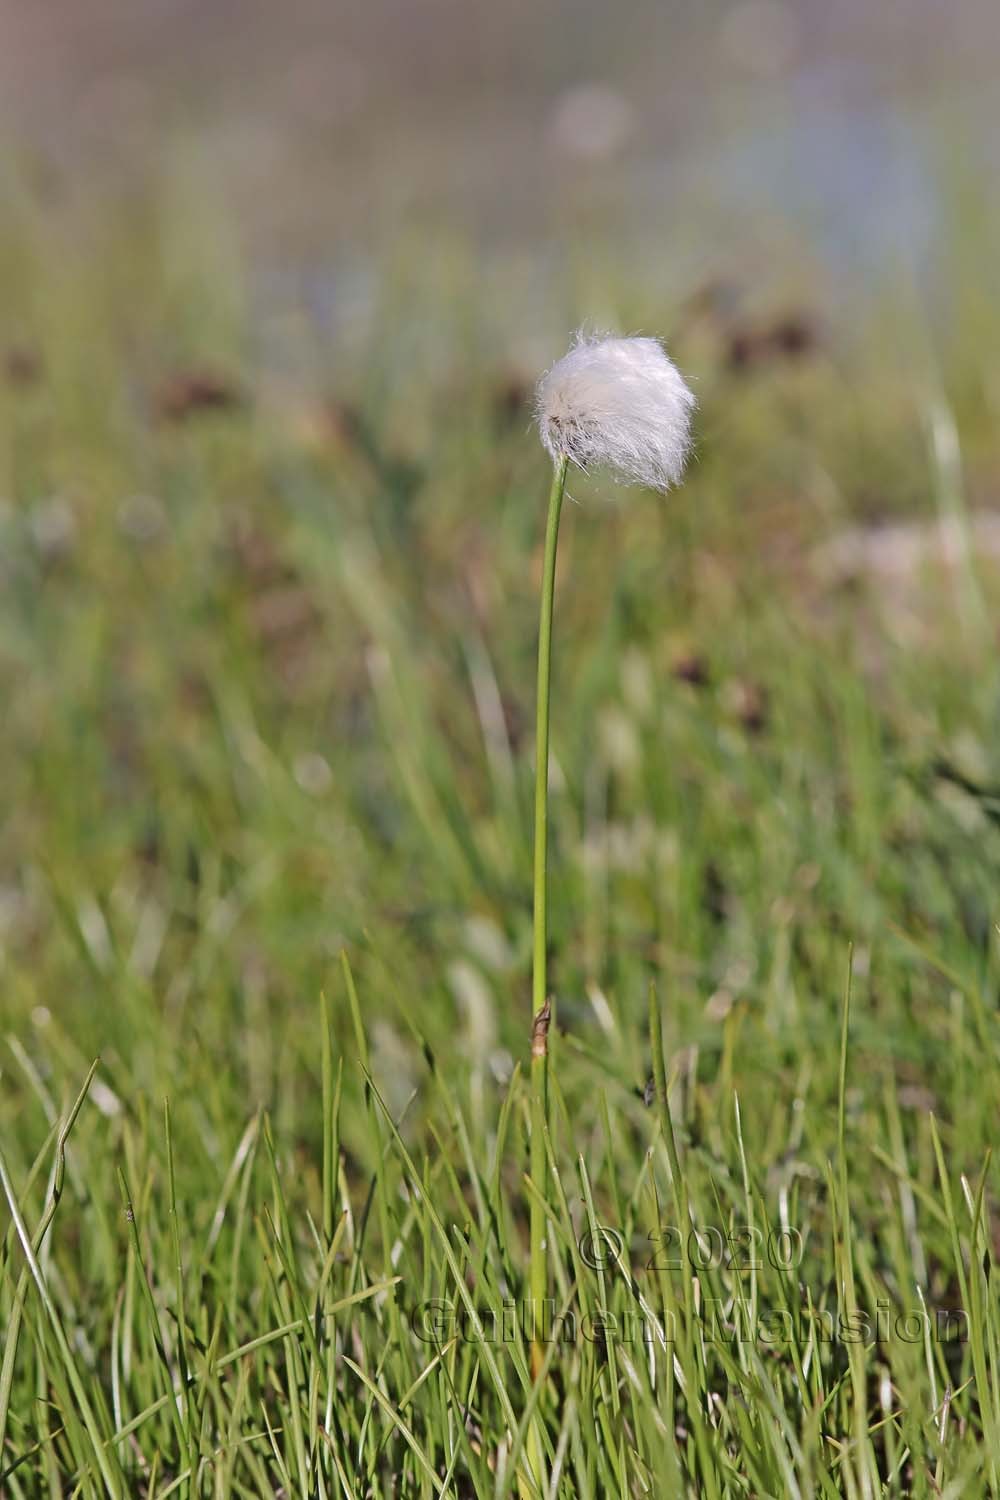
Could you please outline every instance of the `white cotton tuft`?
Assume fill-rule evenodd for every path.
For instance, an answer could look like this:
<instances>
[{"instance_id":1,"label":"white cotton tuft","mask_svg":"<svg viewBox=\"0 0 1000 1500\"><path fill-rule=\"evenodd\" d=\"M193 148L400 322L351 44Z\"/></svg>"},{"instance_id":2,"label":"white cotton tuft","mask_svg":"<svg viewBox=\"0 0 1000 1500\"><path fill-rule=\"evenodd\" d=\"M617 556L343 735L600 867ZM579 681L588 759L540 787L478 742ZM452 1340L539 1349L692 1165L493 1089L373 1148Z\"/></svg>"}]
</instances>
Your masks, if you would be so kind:
<instances>
[{"instance_id":1,"label":"white cotton tuft","mask_svg":"<svg viewBox=\"0 0 1000 1500\"><path fill-rule=\"evenodd\" d=\"M542 442L555 463L565 457L582 468L603 467L612 471L618 479L664 491L680 481L690 446L690 419L696 400L657 338L647 337L607 337L578 334L572 349L539 380L536 396L536 416Z\"/></svg>"}]
</instances>

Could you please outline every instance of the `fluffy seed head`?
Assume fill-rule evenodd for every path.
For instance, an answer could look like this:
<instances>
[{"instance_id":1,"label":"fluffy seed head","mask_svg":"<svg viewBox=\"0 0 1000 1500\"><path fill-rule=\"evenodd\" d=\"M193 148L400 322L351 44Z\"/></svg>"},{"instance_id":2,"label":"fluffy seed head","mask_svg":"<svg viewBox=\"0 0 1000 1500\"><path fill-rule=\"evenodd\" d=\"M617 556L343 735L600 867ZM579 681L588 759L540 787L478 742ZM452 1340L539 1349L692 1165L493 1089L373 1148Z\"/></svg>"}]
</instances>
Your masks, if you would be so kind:
<instances>
[{"instance_id":1,"label":"fluffy seed head","mask_svg":"<svg viewBox=\"0 0 1000 1500\"><path fill-rule=\"evenodd\" d=\"M555 463L565 456L584 470L596 465L611 470L619 480L665 490L680 481L690 445L690 421L695 399L657 338L645 337L607 337L580 334L567 354L542 377L536 391L536 417L543 444Z\"/></svg>"}]
</instances>

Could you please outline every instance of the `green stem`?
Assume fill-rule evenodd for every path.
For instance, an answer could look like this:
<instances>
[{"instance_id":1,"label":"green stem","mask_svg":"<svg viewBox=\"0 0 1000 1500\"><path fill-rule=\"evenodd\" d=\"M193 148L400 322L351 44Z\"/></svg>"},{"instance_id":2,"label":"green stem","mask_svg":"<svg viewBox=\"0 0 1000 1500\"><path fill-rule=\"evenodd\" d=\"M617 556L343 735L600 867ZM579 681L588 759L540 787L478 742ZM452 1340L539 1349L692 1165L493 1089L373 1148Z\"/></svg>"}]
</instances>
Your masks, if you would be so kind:
<instances>
[{"instance_id":1,"label":"green stem","mask_svg":"<svg viewBox=\"0 0 1000 1500\"><path fill-rule=\"evenodd\" d=\"M547 1116L547 1040L549 1017L546 967L547 945L547 857L549 734L552 621L558 532L568 461L564 456L555 469L548 504L540 611L537 674L536 757L534 855L533 957L532 1106L530 1173L534 1189L530 1212L530 1285L535 1338L532 1349L534 1373L539 1373L543 1354L537 1336L547 1290L546 1217L544 1203L546 1180L546 1155L544 1128Z\"/></svg>"}]
</instances>

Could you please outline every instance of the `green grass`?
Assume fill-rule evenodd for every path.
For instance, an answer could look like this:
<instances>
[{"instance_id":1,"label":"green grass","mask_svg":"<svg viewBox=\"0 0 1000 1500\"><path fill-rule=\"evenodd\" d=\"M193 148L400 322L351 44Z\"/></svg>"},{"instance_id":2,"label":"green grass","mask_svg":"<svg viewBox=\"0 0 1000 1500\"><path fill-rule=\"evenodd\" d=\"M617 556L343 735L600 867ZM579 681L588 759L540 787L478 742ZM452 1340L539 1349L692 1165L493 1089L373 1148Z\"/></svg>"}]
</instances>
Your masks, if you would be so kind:
<instances>
[{"instance_id":1,"label":"green grass","mask_svg":"<svg viewBox=\"0 0 1000 1500\"><path fill-rule=\"evenodd\" d=\"M0 402L2 760L0 1148L0 1488L5 1496L531 1496L540 1450L546 1496L962 1496L1000 1492L1000 1319L996 1286L998 1025L997 577L984 560L837 585L816 559L843 530L887 518L970 528L1000 476L994 328L956 293L944 340L885 296L807 355L731 371L719 322L641 287L605 286L623 327L661 329L700 392L699 454L686 487L666 503L573 479L563 524L556 602L549 970L558 1005L550 1039L546 1212L555 1325L544 1383L529 1378L531 1332L510 1312L528 1298L532 730L537 595L548 471L488 316L419 261L385 268L370 326L332 354L304 321L266 339L233 262L194 250L182 227L137 207L125 221L67 237L14 216L0 248L3 325L41 366L8 378ZM164 417L164 382L193 367L224 373L246 398L234 407ZM552 313L552 354L583 309L564 286Z\"/></svg>"}]
</instances>

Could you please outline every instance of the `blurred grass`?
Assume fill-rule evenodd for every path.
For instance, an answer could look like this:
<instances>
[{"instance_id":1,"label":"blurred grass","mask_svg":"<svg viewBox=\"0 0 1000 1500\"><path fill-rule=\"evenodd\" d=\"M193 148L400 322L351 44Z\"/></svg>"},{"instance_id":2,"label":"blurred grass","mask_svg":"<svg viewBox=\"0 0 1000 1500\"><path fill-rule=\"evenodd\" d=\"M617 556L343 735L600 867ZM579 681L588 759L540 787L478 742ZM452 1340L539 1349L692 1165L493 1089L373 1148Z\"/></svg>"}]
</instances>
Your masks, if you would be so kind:
<instances>
[{"instance_id":1,"label":"blurred grass","mask_svg":"<svg viewBox=\"0 0 1000 1500\"><path fill-rule=\"evenodd\" d=\"M422 1300L519 1297L526 1272L526 1091L517 1072L528 1043L533 653L546 466L528 429L531 374L496 334L497 304L479 300L474 259L455 244L387 260L367 325L329 353L316 331L289 319L274 358L237 252L175 211L139 202L72 235L22 206L0 241L5 371L0 413L0 671L4 680L0 1124L7 1208L17 1199L28 1236L58 1198L53 1224L29 1268L9 1221L0 1267L6 1441L0 1463L9 1494L527 1494L525 1349L458 1339L438 1354L414 1333ZM538 1407L552 1494L991 1494L1000 1395L993 1248L997 990L997 560L988 525L998 474L995 313L957 273L944 320L890 290L848 326L825 313L694 286L664 301L652 284L617 285L611 268L600 298L622 327L662 330L700 394L699 451L687 486L667 502L572 481L557 582L551 926L554 990L553 1273L559 1307L679 1310L679 1356L599 1339L552 1347L552 1376ZM713 1345L683 1321L685 1267L646 1267L661 1226L678 1224L657 1109L650 1109L649 987L659 996L673 1118L694 1222L709 1229L796 1228L806 1244L799 1276L766 1265L752 1294L766 1309L848 1305L967 1309L969 1341ZM635 1278L580 1260L588 1223L620 1232ZM749 1290L733 1267L703 1270L694 1295L733 1307ZM851 944L854 978L845 1092L837 1062ZM56 1133L99 1055L59 1166ZM535 331L542 359L560 353L559 327ZM586 315L567 276L564 323ZM874 540L890 535L904 560L888 567ZM357 983L352 1016L341 952Z\"/></svg>"}]
</instances>

